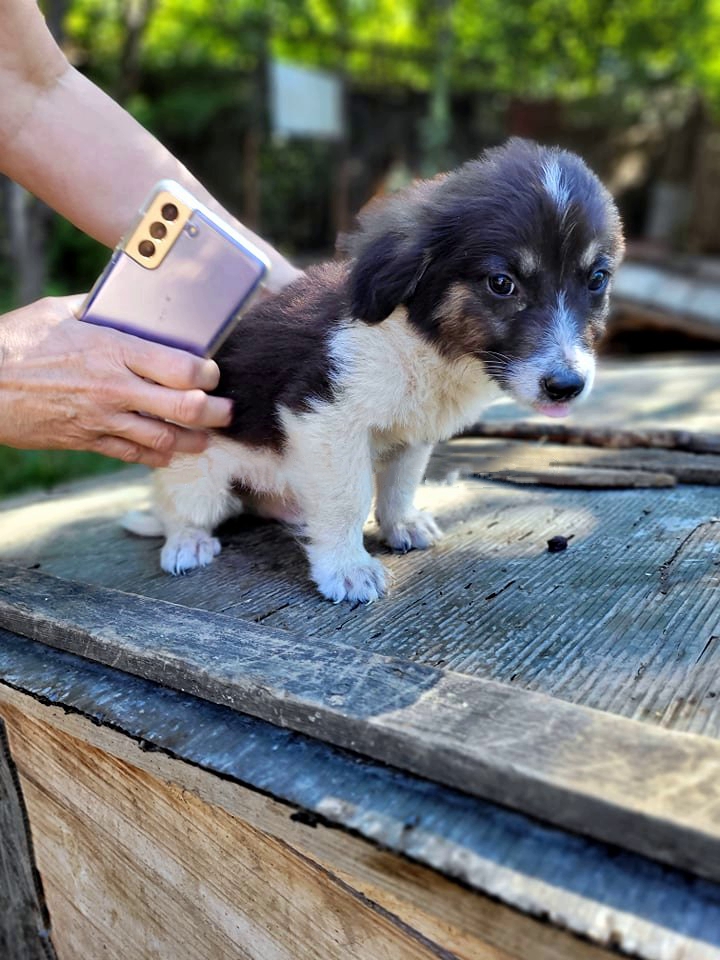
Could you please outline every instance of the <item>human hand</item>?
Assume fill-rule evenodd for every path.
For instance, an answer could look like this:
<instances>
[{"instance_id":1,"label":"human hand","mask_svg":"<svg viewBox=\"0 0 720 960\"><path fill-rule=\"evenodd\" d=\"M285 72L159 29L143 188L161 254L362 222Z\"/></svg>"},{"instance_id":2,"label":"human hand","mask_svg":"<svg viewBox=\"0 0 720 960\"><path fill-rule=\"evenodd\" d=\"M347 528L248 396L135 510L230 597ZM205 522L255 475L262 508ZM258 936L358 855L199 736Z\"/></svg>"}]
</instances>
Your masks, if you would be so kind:
<instances>
[{"instance_id":1,"label":"human hand","mask_svg":"<svg viewBox=\"0 0 720 960\"><path fill-rule=\"evenodd\" d=\"M93 451L128 462L138 462L154 467L166 465L174 452L200 453L208 443L205 429L227 425L231 416L231 401L205 394L218 384L219 372L216 364L185 352L76 319L82 297L46 298L0 317L0 444L26 449L72 449Z\"/></svg>"}]
</instances>

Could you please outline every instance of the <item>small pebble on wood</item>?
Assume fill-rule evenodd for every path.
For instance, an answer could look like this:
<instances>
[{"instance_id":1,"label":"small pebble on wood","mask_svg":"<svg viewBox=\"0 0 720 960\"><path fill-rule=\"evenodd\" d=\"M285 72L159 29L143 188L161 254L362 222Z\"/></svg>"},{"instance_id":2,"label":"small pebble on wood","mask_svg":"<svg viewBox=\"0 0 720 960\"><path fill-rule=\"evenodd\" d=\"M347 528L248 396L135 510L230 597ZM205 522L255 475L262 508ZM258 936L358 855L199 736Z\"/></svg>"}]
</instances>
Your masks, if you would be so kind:
<instances>
[{"instance_id":1,"label":"small pebble on wood","mask_svg":"<svg viewBox=\"0 0 720 960\"><path fill-rule=\"evenodd\" d=\"M553 553L561 552L567 549L568 545L568 538L559 535L553 537L547 541L548 548L548 552Z\"/></svg>"}]
</instances>

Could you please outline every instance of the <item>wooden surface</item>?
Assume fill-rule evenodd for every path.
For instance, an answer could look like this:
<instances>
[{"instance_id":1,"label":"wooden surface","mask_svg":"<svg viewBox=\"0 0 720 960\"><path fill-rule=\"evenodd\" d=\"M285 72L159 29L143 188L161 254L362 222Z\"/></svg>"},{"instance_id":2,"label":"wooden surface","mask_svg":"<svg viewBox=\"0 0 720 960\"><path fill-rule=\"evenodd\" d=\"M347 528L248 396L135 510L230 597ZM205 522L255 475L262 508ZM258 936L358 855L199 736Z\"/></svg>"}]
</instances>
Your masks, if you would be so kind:
<instances>
[{"instance_id":1,"label":"wooden surface","mask_svg":"<svg viewBox=\"0 0 720 960\"><path fill-rule=\"evenodd\" d=\"M720 281L717 276L705 276L693 267L692 258L680 258L680 262L662 264L637 261L625 261L613 282L614 325L655 327L681 331L687 334L716 341L720 340Z\"/></svg>"},{"instance_id":2,"label":"wooden surface","mask_svg":"<svg viewBox=\"0 0 720 960\"><path fill-rule=\"evenodd\" d=\"M449 956L445 950L314 862L219 807L207 803L191 792L166 782L10 708L4 707L25 789L40 869L45 879L59 960L107 958L213 960L422 960ZM508 954L482 946L476 960L509 960Z\"/></svg>"},{"instance_id":3,"label":"wooden surface","mask_svg":"<svg viewBox=\"0 0 720 960\"><path fill-rule=\"evenodd\" d=\"M0 701L152 774L179 784L297 848L345 877L349 870L358 889L371 882L383 904L407 900L412 904L392 909L432 940L444 928L449 949L473 959L473 937L523 960L587 960L580 943L558 927L647 960L718 960L720 956L720 886L636 856L544 825L535 820L357 757L303 736L5 632L0 632ZM398 859L424 864L494 898L464 899L452 884L430 884L423 874L408 874L397 865ZM499 908L498 900L538 917L541 921Z\"/></svg>"},{"instance_id":4,"label":"wooden surface","mask_svg":"<svg viewBox=\"0 0 720 960\"><path fill-rule=\"evenodd\" d=\"M157 570L157 542L128 538L114 526L123 510L141 506L147 489L141 473L130 471L123 479L48 497L25 498L8 505L0 529L0 556L27 566L38 563L48 572L220 612L320 640L399 657L422 665L453 669L628 717L646 724L717 737L720 727L717 704L720 682L716 499L713 489L682 485L670 490L584 491L518 487L466 477L461 451L454 444L441 454L457 461L420 491L421 504L434 510L448 537L432 553L395 557L383 552L371 523L366 532L371 551L382 553L396 580L392 597L369 608L333 607L319 600L307 581L304 562L296 544L275 526L244 517L220 531L225 551L210 570L176 581ZM577 417L578 424L650 426L717 432L719 369L716 362L665 362L633 368L630 364L602 369L594 399ZM692 933L652 941L643 929L642 956L684 958ZM525 902L530 878L524 873L519 889L497 894L498 860L492 869L475 874L472 882L515 903ZM562 890L557 910L562 923L599 934L594 919L583 918L579 903ZM572 539L565 554L548 555L545 541L558 533ZM531 901L540 913L552 897L548 886ZM518 414L499 406L489 419L505 422ZM638 929L631 924L621 934L629 952ZM457 866L446 850L437 862L446 873ZM707 938L708 916L703 913L694 932ZM322 809L343 819L347 813L330 802ZM630 903L632 883L628 883L621 902ZM363 829L374 830L359 813Z\"/></svg>"},{"instance_id":5,"label":"wooden surface","mask_svg":"<svg viewBox=\"0 0 720 960\"><path fill-rule=\"evenodd\" d=\"M503 682L674 730L716 736L720 733L720 644L712 638L720 635L717 498L714 488L682 485L670 490L582 491L516 486L462 477L468 466L463 440L455 463L449 462L458 443L440 452L444 472L420 489L419 502L434 511L447 536L434 550L397 557L380 547L374 525L367 525L367 544L388 566L394 578L392 594L380 603L354 609L321 601L310 583L300 548L279 526L247 516L222 528L223 553L210 568L182 578L168 577L158 569L158 541L129 537L116 524L124 510L144 504L148 484L137 471L64 494L20 500L6 507L0 526L0 557L62 576L197 607L319 639ZM572 538L565 554L548 554L546 541L557 534ZM499 442L484 440L497 463L505 463Z\"/></svg>"},{"instance_id":6,"label":"wooden surface","mask_svg":"<svg viewBox=\"0 0 720 960\"><path fill-rule=\"evenodd\" d=\"M252 835L268 835L304 860L313 862L333 881L377 912L381 922L375 925L372 913L365 913L365 920L382 938L388 921L393 932L408 927L421 942L443 945L439 955L467 960L522 960L532 954L533 960L600 960L608 954L603 950L451 882L436 873L311 818L292 812L288 807L254 791L154 752L141 751L132 740L74 717L56 713L37 703L28 707L27 698L11 694L0 699L0 713L6 716L11 729L18 722L22 731L20 753L31 766L50 751L53 763L66 769L71 765L91 763L104 793L117 770L129 769L132 782L149 782L154 789L175 793L181 782L184 798L200 801L207 819L222 825L226 813L243 822ZM49 859L46 870L60 869L57 886L62 886L63 874L71 865ZM98 880L87 872L71 881L73 887ZM53 916L75 918L61 901ZM67 785L54 774L43 775L57 789ZM233 904L243 903L242 887L232 890ZM143 791L139 791L138 807L147 802ZM102 749L86 748L88 738ZM55 802L69 806L75 802L66 798ZM392 935L384 937L389 948L394 942ZM37 802L44 806L46 799L38 795ZM376 954L368 951L367 960L374 960ZM333 909L331 897L324 909ZM28 715L35 720L29 726L26 721ZM144 918L135 913L136 923ZM219 817L210 808L219 808ZM319 923L322 912L314 916Z\"/></svg>"},{"instance_id":7,"label":"wooden surface","mask_svg":"<svg viewBox=\"0 0 720 960\"><path fill-rule=\"evenodd\" d=\"M0 626L101 663L124 670L318 738L586 834L620 845L720 881L720 742L662 731L519 689L334 644L330 645L204 611L65 580L0 564Z\"/></svg>"},{"instance_id":8,"label":"wooden surface","mask_svg":"<svg viewBox=\"0 0 720 960\"><path fill-rule=\"evenodd\" d=\"M25 805L14 760L11 754L4 724L0 718L0 956L5 960L53 960L55 955L50 935L49 919L42 886L36 870Z\"/></svg>"}]
</instances>

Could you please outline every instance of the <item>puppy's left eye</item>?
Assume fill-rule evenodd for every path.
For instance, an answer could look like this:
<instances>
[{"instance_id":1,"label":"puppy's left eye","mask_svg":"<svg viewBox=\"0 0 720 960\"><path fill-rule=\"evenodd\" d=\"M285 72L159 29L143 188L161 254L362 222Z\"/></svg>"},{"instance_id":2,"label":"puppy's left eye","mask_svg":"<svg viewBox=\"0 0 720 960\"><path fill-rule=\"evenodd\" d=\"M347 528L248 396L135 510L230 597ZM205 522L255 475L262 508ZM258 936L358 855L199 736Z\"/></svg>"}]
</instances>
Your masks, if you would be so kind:
<instances>
[{"instance_id":1,"label":"puppy's left eye","mask_svg":"<svg viewBox=\"0 0 720 960\"><path fill-rule=\"evenodd\" d=\"M603 269L598 269L592 273L588 281L588 287L591 292L599 292L603 290L607 284L610 276L608 271Z\"/></svg>"},{"instance_id":2,"label":"puppy's left eye","mask_svg":"<svg viewBox=\"0 0 720 960\"><path fill-rule=\"evenodd\" d=\"M502 297L509 297L515 292L516 286L512 279L508 276L503 274L488 275L487 284L490 291L497 296Z\"/></svg>"}]
</instances>

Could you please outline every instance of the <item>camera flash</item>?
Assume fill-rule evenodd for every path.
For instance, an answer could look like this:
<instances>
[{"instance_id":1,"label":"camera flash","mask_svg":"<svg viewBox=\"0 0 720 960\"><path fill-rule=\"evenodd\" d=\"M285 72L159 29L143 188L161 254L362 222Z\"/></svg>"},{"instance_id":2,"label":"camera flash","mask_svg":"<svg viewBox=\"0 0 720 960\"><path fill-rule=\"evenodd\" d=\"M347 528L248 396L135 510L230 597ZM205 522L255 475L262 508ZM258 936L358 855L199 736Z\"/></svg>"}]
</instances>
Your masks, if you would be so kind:
<instances>
[{"instance_id":1,"label":"camera flash","mask_svg":"<svg viewBox=\"0 0 720 960\"><path fill-rule=\"evenodd\" d=\"M186 230L189 236L194 238L198 235L199 231L196 226L192 224L187 224Z\"/></svg>"}]
</instances>

